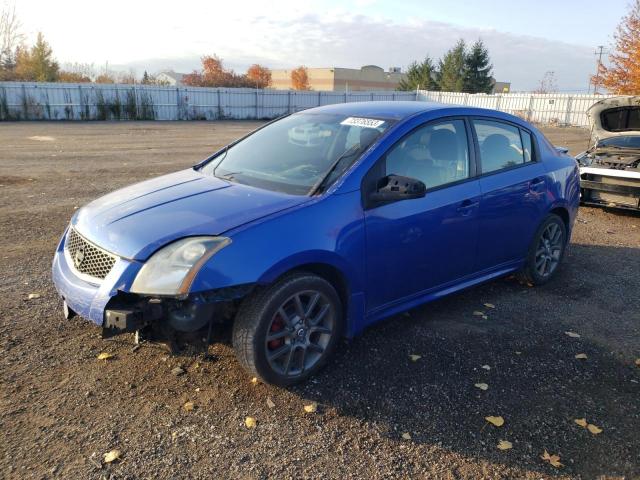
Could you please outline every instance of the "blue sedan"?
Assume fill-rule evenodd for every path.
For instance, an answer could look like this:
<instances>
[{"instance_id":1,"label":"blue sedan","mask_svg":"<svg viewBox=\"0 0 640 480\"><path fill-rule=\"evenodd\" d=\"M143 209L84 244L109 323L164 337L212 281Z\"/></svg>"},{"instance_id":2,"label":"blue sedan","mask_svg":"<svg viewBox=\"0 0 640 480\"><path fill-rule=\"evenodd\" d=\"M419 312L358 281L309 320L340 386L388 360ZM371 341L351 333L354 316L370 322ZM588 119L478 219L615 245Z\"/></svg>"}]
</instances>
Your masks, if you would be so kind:
<instances>
[{"instance_id":1,"label":"blue sedan","mask_svg":"<svg viewBox=\"0 0 640 480\"><path fill-rule=\"evenodd\" d=\"M139 183L101 197L77 211L58 245L53 262L53 278L68 317L78 314L101 326L105 336L148 329L170 337L177 332L208 332L226 322L233 322L233 343L239 362L250 374L275 385L290 385L307 379L328 361L342 336L352 337L377 321L448 294L514 272L536 286L548 282L558 272L580 203L577 161L552 146L535 127L516 117L496 111L421 102L365 102L318 107L278 119L235 141L192 168Z\"/></svg>"}]
</instances>

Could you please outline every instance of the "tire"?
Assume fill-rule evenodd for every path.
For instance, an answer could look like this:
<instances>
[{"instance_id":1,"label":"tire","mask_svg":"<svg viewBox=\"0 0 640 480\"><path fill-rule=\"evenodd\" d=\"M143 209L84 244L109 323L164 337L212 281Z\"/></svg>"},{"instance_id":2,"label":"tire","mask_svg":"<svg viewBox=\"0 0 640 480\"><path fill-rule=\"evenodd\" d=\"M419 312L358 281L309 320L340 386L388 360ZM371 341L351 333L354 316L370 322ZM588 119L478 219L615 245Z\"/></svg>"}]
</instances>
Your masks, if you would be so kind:
<instances>
[{"instance_id":1,"label":"tire","mask_svg":"<svg viewBox=\"0 0 640 480\"><path fill-rule=\"evenodd\" d=\"M525 265L518 275L521 280L536 285L543 285L550 281L557 273L564 257L567 240L567 234L566 227L563 220L557 215L553 214L549 214L537 229L526 256Z\"/></svg>"},{"instance_id":2,"label":"tire","mask_svg":"<svg viewBox=\"0 0 640 480\"><path fill-rule=\"evenodd\" d=\"M319 276L304 272L296 272L286 276L269 287L255 291L243 301L235 318L232 337L234 350L240 363L249 374L259 378L265 383L281 386L288 386L302 382L319 371L333 354L343 331L343 310L340 298L332 285Z\"/></svg>"}]
</instances>

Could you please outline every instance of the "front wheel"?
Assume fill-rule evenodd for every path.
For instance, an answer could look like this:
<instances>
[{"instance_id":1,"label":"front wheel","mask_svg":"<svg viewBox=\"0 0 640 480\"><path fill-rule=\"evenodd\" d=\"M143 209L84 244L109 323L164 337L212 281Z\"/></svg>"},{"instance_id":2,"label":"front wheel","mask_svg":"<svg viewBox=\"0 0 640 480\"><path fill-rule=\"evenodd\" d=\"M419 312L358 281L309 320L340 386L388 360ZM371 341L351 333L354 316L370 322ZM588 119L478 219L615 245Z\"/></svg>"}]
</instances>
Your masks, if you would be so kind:
<instances>
[{"instance_id":1,"label":"front wheel","mask_svg":"<svg viewBox=\"0 0 640 480\"><path fill-rule=\"evenodd\" d=\"M554 214L549 214L539 227L530 246L524 267L520 273L520 277L524 280L535 285L541 285L547 283L556 273L564 256L567 240L567 236L566 227L563 220L558 216Z\"/></svg>"},{"instance_id":2,"label":"front wheel","mask_svg":"<svg viewBox=\"0 0 640 480\"><path fill-rule=\"evenodd\" d=\"M248 372L268 383L285 386L302 382L322 368L333 353L342 331L343 323L342 304L336 291L329 282L313 274L301 272L289 275L269 287L259 290L244 300L235 318L233 330L233 345L239 361Z\"/></svg>"}]
</instances>

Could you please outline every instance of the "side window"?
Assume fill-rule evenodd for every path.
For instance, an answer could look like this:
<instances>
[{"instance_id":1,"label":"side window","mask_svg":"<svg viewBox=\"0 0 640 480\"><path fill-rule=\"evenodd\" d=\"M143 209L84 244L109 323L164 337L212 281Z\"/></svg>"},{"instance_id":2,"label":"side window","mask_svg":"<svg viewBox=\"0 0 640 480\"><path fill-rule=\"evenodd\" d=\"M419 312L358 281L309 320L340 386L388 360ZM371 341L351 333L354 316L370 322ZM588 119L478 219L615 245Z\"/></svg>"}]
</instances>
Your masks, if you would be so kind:
<instances>
[{"instance_id":1,"label":"side window","mask_svg":"<svg viewBox=\"0 0 640 480\"><path fill-rule=\"evenodd\" d=\"M452 120L439 123L431 123L419 128L405 137L388 151L386 157L386 175L394 174L414 178L423 181L428 189L470 177L469 176L469 155L466 131L464 121L460 120Z\"/></svg>"},{"instance_id":2,"label":"side window","mask_svg":"<svg viewBox=\"0 0 640 480\"><path fill-rule=\"evenodd\" d=\"M533 161L534 157L531 134L524 130L520 130L522 140L524 157L524 162L529 162Z\"/></svg>"},{"instance_id":3,"label":"side window","mask_svg":"<svg viewBox=\"0 0 640 480\"><path fill-rule=\"evenodd\" d=\"M524 148L519 128L501 122L482 120L474 120L473 124L480 148L480 160L483 173L490 172L522 164L532 159L532 148L530 135L528 138L528 146L526 137L528 134L522 131L525 144Z\"/></svg>"}]
</instances>

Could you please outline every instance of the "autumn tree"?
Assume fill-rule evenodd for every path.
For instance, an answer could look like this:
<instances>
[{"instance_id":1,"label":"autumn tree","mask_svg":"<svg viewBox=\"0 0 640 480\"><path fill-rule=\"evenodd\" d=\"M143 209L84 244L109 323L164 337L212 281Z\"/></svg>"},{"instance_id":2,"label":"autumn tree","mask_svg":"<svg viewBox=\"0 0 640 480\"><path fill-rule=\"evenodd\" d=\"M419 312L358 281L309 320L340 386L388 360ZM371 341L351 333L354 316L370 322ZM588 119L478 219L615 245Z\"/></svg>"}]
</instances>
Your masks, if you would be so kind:
<instances>
[{"instance_id":1,"label":"autumn tree","mask_svg":"<svg viewBox=\"0 0 640 480\"><path fill-rule=\"evenodd\" d=\"M610 68L599 63L598 73L592 80L596 88L601 84L610 92L623 95L633 95L640 94L640 0L635 0L627 14L622 19L614 35L615 41L614 53L609 56L611 64Z\"/></svg>"},{"instance_id":2,"label":"autumn tree","mask_svg":"<svg viewBox=\"0 0 640 480\"><path fill-rule=\"evenodd\" d=\"M107 71L106 71L102 73L98 75L97 75L94 81L97 84L111 84L116 83L116 79L115 79L114 75Z\"/></svg>"},{"instance_id":3,"label":"autumn tree","mask_svg":"<svg viewBox=\"0 0 640 480\"><path fill-rule=\"evenodd\" d=\"M63 65L58 75L58 82L79 83L84 83L91 82L94 77L96 76L93 64L79 63L68 63Z\"/></svg>"},{"instance_id":4,"label":"autumn tree","mask_svg":"<svg viewBox=\"0 0 640 480\"><path fill-rule=\"evenodd\" d=\"M208 87L247 87L252 86L246 75L238 75L233 70L225 68L221 59L216 55L202 57L202 71L195 70L190 74L185 75L182 80L183 84L191 86Z\"/></svg>"},{"instance_id":5,"label":"autumn tree","mask_svg":"<svg viewBox=\"0 0 640 480\"><path fill-rule=\"evenodd\" d=\"M270 87L272 80L271 70L266 67L262 66L258 64L252 64L247 71L246 76L249 82L257 88L265 88Z\"/></svg>"},{"instance_id":6,"label":"autumn tree","mask_svg":"<svg viewBox=\"0 0 640 480\"><path fill-rule=\"evenodd\" d=\"M54 60L52 48L45 40L43 34L39 31L36 42L31 48L19 48L16 55L16 65L15 70L18 78L25 81L50 82L57 81L59 70L59 64Z\"/></svg>"},{"instance_id":7,"label":"autumn tree","mask_svg":"<svg viewBox=\"0 0 640 480\"><path fill-rule=\"evenodd\" d=\"M410 64L405 77L399 83L397 89L401 91L412 91L417 89L430 90L436 90L438 86L436 80L436 69L431 58L428 55L423 61L419 63L415 61Z\"/></svg>"},{"instance_id":8,"label":"autumn tree","mask_svg":"<svg viewBox=\"0 0 640 480\"><path fill-rule=\"evenodd\" d=\"M311 89L309 84L308 71L307 67L303 66L299 66L299 67L291 71L291 78L292 88L296 90L309 90Z\"/></svg>"}]
</instances>

